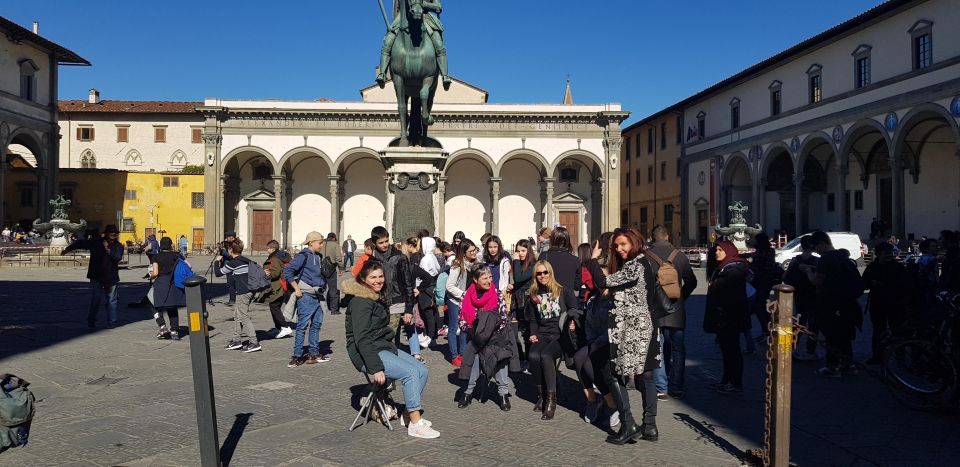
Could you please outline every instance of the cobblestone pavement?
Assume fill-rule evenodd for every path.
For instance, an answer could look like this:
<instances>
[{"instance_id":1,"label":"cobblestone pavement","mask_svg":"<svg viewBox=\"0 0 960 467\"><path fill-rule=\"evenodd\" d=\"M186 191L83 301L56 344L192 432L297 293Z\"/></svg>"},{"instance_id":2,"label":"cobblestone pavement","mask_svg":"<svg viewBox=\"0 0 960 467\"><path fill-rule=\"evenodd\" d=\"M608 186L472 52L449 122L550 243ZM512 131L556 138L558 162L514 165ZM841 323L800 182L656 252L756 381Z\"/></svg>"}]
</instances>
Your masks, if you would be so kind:
<instances>
[{"instance_id":1,"label":"cobblestone pavement","mask_svg":"<svg viewBox=\"0 0 960 467\"><path fill-rule=\"evenodd\" d=\"M221 452L226 465L478 465L513 464L608 465L739 465L743 451L758 446L762 433L762 356L747 356L745 393L734 396L715 395L704 387L719 373L720 357L712 338L700 330L704 289L701 285L689 308L687 398L662 402L659 407L660 441L618 447L603 443L607 431L578 419L583 400L574 372L564 369L557 419L543 423L532 410L531 382L525 375L514 375L513 411L504 414L491 402L457 410L453 396L459 387L440 351L427 352L430 380L423 399L426 413L443 436L436 440L417 440L372 424L348 433L364 380L352 367L343 348L343 316L326 316L320 338L332 347L332 362L286 369L293 340L271 340L261 331L263 351L251 354L222 350L232 331L232 311L221 305L209 307L214 378ZM89 295L84 270L0 269L0 372L14 373L30 381L39 403L29 445L0 454L0 465L199 465L199 459L188 341L156 341L156 327L148 310L125 307L145 294L144 268L121 270L121 327L87 331L85 317ZM899 405L870 372L837 380L822 380L813 375L817 362L800 362L795 365L792 457L800 465L945 465L960 452L960 432L956 416L911 412ZM254 321L259 330L273 326L265 306ZM207 287L207 298L225 292L221 280ZM866 357L867 333L858 340L858 357ZM201 271L209 259L192 259ZM631 395L639 407L639 393Z\"/></svg>"}]
</instances>

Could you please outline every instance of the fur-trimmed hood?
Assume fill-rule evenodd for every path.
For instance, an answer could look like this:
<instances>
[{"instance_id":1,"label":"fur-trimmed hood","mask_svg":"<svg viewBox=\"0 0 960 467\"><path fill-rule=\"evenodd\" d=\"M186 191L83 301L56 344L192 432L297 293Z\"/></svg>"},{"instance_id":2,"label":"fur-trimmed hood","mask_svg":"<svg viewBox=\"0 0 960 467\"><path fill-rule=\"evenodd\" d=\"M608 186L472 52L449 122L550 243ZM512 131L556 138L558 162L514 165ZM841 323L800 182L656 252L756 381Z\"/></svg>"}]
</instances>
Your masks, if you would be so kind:
<instances>
[{"instance_id":1,"label":"fur-trimmed hood","mask_svg":"<svg viewBox=\"0 0 960 467\"><path fill-rule=\"evenodd\" d=\"M368 287L351 278L340 284L342 290L345 295L358 297L376 301L381 301L381 296Z\"/></svg>"}]
</instances>

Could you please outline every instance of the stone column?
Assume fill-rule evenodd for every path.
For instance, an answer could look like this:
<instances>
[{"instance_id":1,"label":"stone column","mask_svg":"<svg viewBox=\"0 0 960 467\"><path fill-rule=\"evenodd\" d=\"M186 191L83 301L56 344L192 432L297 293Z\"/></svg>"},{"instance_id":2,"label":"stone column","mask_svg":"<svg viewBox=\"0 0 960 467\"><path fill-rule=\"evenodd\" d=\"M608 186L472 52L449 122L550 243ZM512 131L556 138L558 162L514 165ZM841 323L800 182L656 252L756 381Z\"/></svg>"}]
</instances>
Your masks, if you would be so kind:
<instances>
[{"instance_id":1,"label":"stone column","mask_svg":"<svg viewBox=\"0 0 960 467\"><path fill-rule=\"evenodd\" d=\"M328 175L331 211L330 216L330 231L337 234L338 240L341 236L339 227L340 225L340 198L339 175Z\"/></svg>"},{"instance_id":2,"label":"stone column","mask_svg":"<svg viewBox=\"0 0 960 467\"><path fill-rule=\"evenodd\" d=\"M849 166L847 161L843 161L835 165L838 178L838 193L836 194L835 205L839 207L838 212L840 217L838 224L841 230L847 231L850 230L849 217L849 211L850 207L847 199L846 192L847 189L846 184L847 177L849 173Z\"/></svg>"},{"instance_id":3,"label":"stone column","mask_svg":"<svg viewBox=\"0 0 960 467\"><path fill-rule=\"evenodd\" d=\"M437 217L436 235L443 239L447 238L445 235L445 185L448 177L444 176L438 176L437 193L437 202L435 206Z\"/></svg>"},{"instance_id":4,"label":"stone column","mask_svg":"<svg viewBox=\"0 0 960 467\"><path fill-rule=\"evenodd\" d=\"M491 234L499 236L499 207L498 207L500 195L500 183L503 178L495 177L490 177L491 193L491 200L490 221L489 225Z\"/></svg>"},{"instance_id":5,"label":"stone column","mask_svg":"<svg viewBox=\"0 0 960 467\"><path fill-rule=\"evenodd\" d=\"M282 228L282 222L285 211L282 199L284 177L281 175L272 175L273 183L274 200L273 217L273 237L279 241L281 240Z\"/></svg>"},{"instance_id":6,"label":"stone column","mask_svg":"<svg viewBox=\"0 0 960 467\"><path fill-rule=\"evenodd\" d=\"M49 220L49 202L52 197L49 188L48 180L49 174L49 170L45 168L39 168L36 170L37 176L37 216L44 221Z\"/></svg>"},{"instance_id":7,"label":"stone column","mask_svg":"<svg viewBox=\"0 0 960 467\"><path fill-rule=\"evenodd\" d=\"M204 199L205 203L204 214L204 243L210 245L214 244L223 238L224 226L224 210L223 197L225 188L220 158L221 150L222 136L217 133L206 132L201 136L204 145L202 157L205 159L201 162L204 168Z\"/></svg>"},{"instance_id":8,"label":"stone column","mask_svg":"<svg viewBox=\"0 0 960 467\"><path fill-rule=\"evenodd\" d=\"M554 225L553 200L554 196L554 186L555 178L551 177L545 177L542 182L544 187L545 200L544 215L544 226L552 228Z\"/></svg>"},{"instance_id":9,"label":"stone column","mask_svg":"<svg viewBox=\"0 0 960 467\"><path fill-rule=\"evenodd\" d=\"M794 237L800 236L800 235L807 230L803 224L804 215L803 214L804 210L808 208L803 198L803 185L804 177L802 173L797 175L796 173L794 182L795 186L795 230L793 233Z\"/></svg>"},{"instance_id":10,"label":"stone column","mask_svg":"<svg viewBox=\"0 0 960 467\"><path fill-rule=\"evenodd\" d=\"M605 226L601 223L595 222L600 217L602 220L602 216L598 216L596 214L603 211L603 202L604 180L601 178L591 182L591 212L589 218L588 233L587 240L599 238L600 234ZM618 227L620 218L615 219L609 218L608 222L615 222ZM582 243L581 239L577 239L576 243ZM581 238L585 237L581 233Z\"/></svg>"},{"instance_id":11,"label":"stone column","mask_svg":"<svg viewBox=\"0 0 960 467\"><path fill-rule=\"evenodd\" d=\"M293 238L292 221L293 184L293 178L286 178L285 182L284 197L284 203L285 207L284 216L285 227L284 234L283 245L288 248L292 245L296 243L297 239Z\"/></svg>"},{"instance_id":12,"label":"stone column","mask_svg":"<svg viewBox=\"0 0 960 467\"><path fill-rule=\"evenodd\" d=\"M390 186L393 178L393 174L388 174L383 177L385 185L384 186L386 196L387 204L385 211L385 227L389 230L393 229L394 202L394 194L392 191ZM391 240L397 241L396 237ZM391 232L393 236L397 233Z\"/></svg>"},{"instance_id":13,"label":"stone column","mask_svg":"<svg viewBox=\"0 0 960 467\"><path fill-rule=\"evenodd\" d=\"M767 181L766 177L758 177L755 188L753 201L755 206L751 208L755 210L754 223L759 223L765 229L767 228L769 223L766 217L766 202L765 197Z\"/></svg>"},{"instance_id":14,"label":"stone column","mask_svg":"<svg viewBox=\"0 0 960 467\"><path fill-rule=\"evenodd\" d=\"M904 177L903 170L904 168L902 160L894 153L889 161L892 179L892 213L891 226L893 233L899 237L903 236L905 232L904 197Z\"/></svg>"},{"instance_id":15,"label":"stone column","mask_svg":"<svg viewBox=\"0 0 960 467\"><path fill-rule=\"evenodd\" d=\"M211 243L214 244L218 242L224 238L226 215L225 209L226 203L225 197L226 197L227 182L230 176L226 174L219 175L219 188L216 200L216 216L215 227L212 232Z\"/></svg>"},{"instance_id":16,"label":"stone column","mask_svg":"<svg viewBox=\"0 0 960 467\"><path fill-rule=\"evenodd\" d=\"M603 185L603 195L602 199L605 206L602 210L601 222L602 230L611 231L619 226L620 200L620 171L619 164L621 156L621 146L622 142L621 131L619 123L609 122L606 128L603 143L605 152L606 166L601 168L601 172L604 176Z\"/></svg>"}]
</instances>

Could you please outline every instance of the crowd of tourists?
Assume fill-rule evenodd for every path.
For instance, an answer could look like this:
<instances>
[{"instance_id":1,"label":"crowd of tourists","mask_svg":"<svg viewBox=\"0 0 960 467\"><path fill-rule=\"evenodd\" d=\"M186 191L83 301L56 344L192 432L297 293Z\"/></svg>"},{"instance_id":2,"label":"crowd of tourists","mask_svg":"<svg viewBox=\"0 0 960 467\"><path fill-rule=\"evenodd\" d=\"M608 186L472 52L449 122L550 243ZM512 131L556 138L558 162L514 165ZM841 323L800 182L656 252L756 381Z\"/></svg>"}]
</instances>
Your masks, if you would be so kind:
<instances>
[{"instance_id":1,"label":"crowd of tourists","mask_svg":"<svg viewBox=\"0 0 960 467\"><path fill-rule=\"evenodd\" d=\"M335 234L309 233L293 257L272 240L267 245L269 255L261 265L243 256L244 243L229 231L212 269L217 276L226 276L235 329L226 347L252 353L262 350L253 323L253 303L267 303L274 324L273 338L294 337L288 368L330 362L330 350L319 347L324 304L331 315L345 310L346 346L352 365L381 385L393 381L402 384L408 435L433 439L440 434L424 416L421 397L428 379L425 351L446 340L446 357L462 383L456 399L459 409L469 409L479 386L492 378L496 383L500 410L511 411L511 375L529 374L535 394L533 409L543 421L553 420L557 411L558 370L561 363L576 373L584 397L582 419L619 429L606 440L615 445L660 438L656 422L658 401L684 398L686 301L698 284L687 257L671 244L669 231L658 225L648 238L635 228L603 233L591 243L573 244L567 228L541 229L535 238L519 239L510 253L497 235L485 234L476 242L457 231L448 243L424 230L408 238L396 239L383 227L374 228L360 250L350 235L340 243ZM708 249L708 286L702 329L715 336L723 360L721 378L708 388L727 395L743 392L743 356L766 342L769 317L766 305L774 287L782 282L795 287L795 311L801 323L823 338L809 337L794 355L799 360L815 360L819 343L825 343L826 364L817 374L837 378L858 372L851 347L863 320L860 296L869 288L868 314L873 324L874 353L868 364L878 362L882 337L912 319L931 319L932 302L939 291L960 291L960 235L945 230L939 240L922 242L914 262L898 262L888 242L875 247L875 259L861 276L848 251L834 248L827 233L816 232L801 239L802 252L784 271L776 262L769 237L759 233L749 254L722 238ZM161 238L150 261L151 297L161 339L179 339L178 309L186 304L179 269L186 259L169 237ZM93 290L88 324L93 328L99 303L106 300L111 326L116 323L117 264L122 256L115 226L108 226L102 238L75 243L71 247L91 250L90 277ZM635 417L626 388L631 385L641 394L641 408ZM754 315L761 333L752 334Z\"/></svg>"}]
</instances>

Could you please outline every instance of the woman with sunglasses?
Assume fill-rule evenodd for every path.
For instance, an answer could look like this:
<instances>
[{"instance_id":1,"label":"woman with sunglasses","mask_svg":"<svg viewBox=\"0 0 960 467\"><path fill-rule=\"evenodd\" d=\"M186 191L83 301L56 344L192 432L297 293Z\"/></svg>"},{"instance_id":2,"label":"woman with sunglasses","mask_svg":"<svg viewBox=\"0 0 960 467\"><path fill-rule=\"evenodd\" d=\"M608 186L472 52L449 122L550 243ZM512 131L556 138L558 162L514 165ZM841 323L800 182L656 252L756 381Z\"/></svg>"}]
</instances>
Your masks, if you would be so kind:
<instances>
[{"instance_id":1,"label":"woman with sunglasses","mask_svg":"<svg viewBox=\"0 0 960 467\"><path fill-rule=\"evenodd\" d=\"M540 260L535 263L533 283L530 288L527 313L530 329L530 345L528 358L534 378L537 383L538 398L533 410L542 412L541 420L553 420L556 411L557 363L562 353L560 341L562 326L566 323L568 314L579 314L578 302L573 289L565 287L558 283L554 275L554 270L548 261Z\"/></svg>"},{"instance_id":2,"label":"woman with sunglasses","mask_svg":"<svg viewBox=\"0 0 960 467\"><path fill-rule=\"evenodd\" d=\"M465 333L458 333L459 318L463 297L470 284L469 278L472 272L479 266L478 256L478 249L472 241L464 238L457 249L454 261L451 265L446 285L446 291L448 327L448 334L447 338L450 352L451 362L458 369L461 365L463 352L467 344L467 337Z\"/></svg>"},{"instance_id":3,"label":"woman with sunglasses","mask_svg":"<svg viewBox=\"0 0 960 467\"><path fill-rule=\"evenodd\" d=\"M653 370L660 365L658 335L651 312L655 295L656 279L649 264L643 254L645 242L641 233L631 229L616 229L613 234L606 275L596 260L589 261L588 266L596 287L611 289L615 307L609 311L610 319L608 333L610 362L602 372L620 413L621 425L618 434L607 437L607 442L620 445L630 442L637 438L653 441L658 441L658 431L656 425L657 403L657 391L653 381ZM642 424L637 426L631 411L627 392L622 382L625 378L634 378L635 387L641 392L643 404Z\"/></svg>"}]
</instances>

